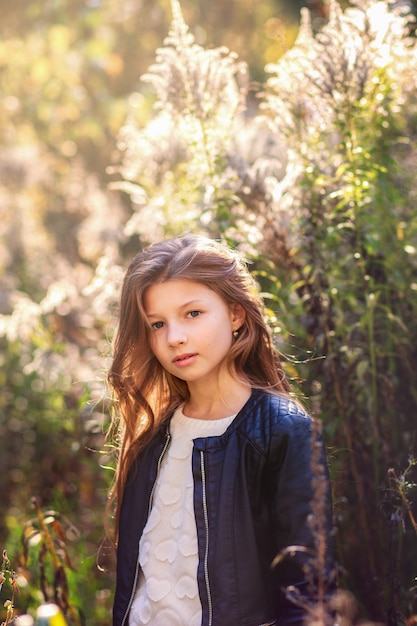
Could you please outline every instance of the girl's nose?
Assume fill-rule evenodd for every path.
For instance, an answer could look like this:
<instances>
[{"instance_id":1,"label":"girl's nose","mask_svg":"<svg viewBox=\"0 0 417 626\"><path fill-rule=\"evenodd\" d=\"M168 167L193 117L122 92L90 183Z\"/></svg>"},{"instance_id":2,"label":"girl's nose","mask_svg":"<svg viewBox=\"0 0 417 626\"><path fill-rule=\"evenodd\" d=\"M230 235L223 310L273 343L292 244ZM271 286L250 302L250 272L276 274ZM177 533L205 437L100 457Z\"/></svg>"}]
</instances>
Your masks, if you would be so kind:
<instances>
[{"instance_id":1,"label":"girl's nose","mask_svg":"<svg viewBox=\"0 0 417 626\"><path fill-rule=\"evenodd\" d=\"M183 328L179 325L170 325L168 329L168 344L171 346L176 346L184 344L187 342L187 337L185 332Z\"/></svg>"}]
</instances>

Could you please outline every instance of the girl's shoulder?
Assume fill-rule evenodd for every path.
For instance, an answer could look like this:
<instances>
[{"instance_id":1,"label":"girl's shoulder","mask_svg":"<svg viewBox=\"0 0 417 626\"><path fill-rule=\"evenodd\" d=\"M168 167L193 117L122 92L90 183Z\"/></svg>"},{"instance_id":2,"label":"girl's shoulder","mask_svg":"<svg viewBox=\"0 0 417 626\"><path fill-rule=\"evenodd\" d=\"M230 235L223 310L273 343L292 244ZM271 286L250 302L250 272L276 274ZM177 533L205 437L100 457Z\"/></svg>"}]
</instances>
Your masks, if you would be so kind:
<instances>
[{"instance_id":1,"label":"girl's shoulder","mask_svg":"<svg viewBox=\"0 0 417 626\"><path fill-rule=\"evenodd\" d=\"M237 428L255 443L263 448L270 445L271 438L291 437L304 433L310 433L311 429L312 419L303 407L291 397L267 391L254 389L250 398L238 416L236 423Z\"/></svg>"},{"instance_id":2,"label":"girl's shoulder","mask_svg":"<svg viewBox=\"0 0 417 626\"><path fill-rule=\"evenodd\" d=\"M278 421L287 416L294 416L306 419L311 419L305 408L294 397L277 392L259 389L253 389L250 397L244 409L253 415L259 414L274 421Z\"/></svg>"}]
</instances>

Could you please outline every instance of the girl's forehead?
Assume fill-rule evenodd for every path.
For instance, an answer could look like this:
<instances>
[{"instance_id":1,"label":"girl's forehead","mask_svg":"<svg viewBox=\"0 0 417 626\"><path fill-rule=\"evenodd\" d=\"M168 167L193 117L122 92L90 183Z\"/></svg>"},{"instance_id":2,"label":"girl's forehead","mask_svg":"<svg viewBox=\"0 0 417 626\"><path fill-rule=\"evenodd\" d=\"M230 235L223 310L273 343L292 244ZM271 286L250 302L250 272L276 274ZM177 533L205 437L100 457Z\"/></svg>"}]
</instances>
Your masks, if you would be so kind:
<instances>
[{"instance_id":1,"label":"girl's forehead","mask_svg":"<svg viewBox=\"0 0 417 626\"><path fill-rule=\"evenodd\" d=\"M171 279L150 285L144 292L143 304L147 313L152 309L156 307L163 308L174 306L182 306L188 303L199 300L223 300L217 293L207 286L200 282L187 279Z\"/></svg>"},{"instance_id":2,"label":"girl's forehead","mask_svg":"<svg viewBox=\"0 0 417 626\"><path fill-rule=\"evenodd\" d=\"M145 295L152 293L173 293L202 292L200 293L209 292L214 293L213 290L202 282L184 278L174 278L156 282L147 287L145 291Z\"/></svg>"}]
</instances>

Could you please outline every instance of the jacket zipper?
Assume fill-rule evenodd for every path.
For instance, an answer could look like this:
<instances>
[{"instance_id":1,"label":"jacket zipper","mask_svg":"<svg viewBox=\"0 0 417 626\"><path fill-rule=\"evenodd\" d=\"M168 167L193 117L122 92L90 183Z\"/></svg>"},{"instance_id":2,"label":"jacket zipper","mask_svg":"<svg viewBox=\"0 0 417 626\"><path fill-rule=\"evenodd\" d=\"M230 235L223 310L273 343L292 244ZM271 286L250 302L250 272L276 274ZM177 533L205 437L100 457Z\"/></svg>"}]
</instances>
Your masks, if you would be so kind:
<instances>
[{"instance_id":1,"label":"jacket zipper","mask_svg":"<svg viewBox=\"0 0 417 626\"><path fill-rule=\"evenodd\" d=\"M209 534L208 509L207 505L206 484L206 478L204 456L204 452L200 451L201 470L202 482L203 512L204 516L206 539L205 545L204 568L205 582L207 595L209 619L208 620L208 626L212 626L213 614L211 592L209 576L208 565Z\"/></svg>"},{"instance_id":2,"label":"jacket zipper","mask_svg":"<svg viewBox=\"0 0 417 626\"><path fill-rule=\"evenodd\" d=\"M171 435L167 430L166 436L166 440L164 446L160 455L158 459L157 466L157 471L156 476L151 492L149 500L148 513L148 518L152 507L158 476L159 477L162 461L171 440ZM121 626L124 626L134 598L136 592L137 582L139 574L139 554L138 554L132 591L126 610L121 623Z\"/></svg>"}]
</instances>

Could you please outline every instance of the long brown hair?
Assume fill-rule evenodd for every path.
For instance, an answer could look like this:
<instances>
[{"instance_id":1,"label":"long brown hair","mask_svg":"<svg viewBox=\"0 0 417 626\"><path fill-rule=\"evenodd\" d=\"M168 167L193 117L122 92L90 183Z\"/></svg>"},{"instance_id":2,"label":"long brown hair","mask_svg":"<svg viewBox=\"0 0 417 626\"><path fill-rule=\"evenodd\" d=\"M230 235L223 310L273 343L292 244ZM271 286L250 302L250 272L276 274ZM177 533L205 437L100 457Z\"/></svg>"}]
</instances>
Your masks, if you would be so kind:
<instances>
[{"instance_id":1,"label":"long brown hair","mask_svg":"<svg viewBox=\"0 0 417 626\"><path fill-rule=\"evenodd\" d=\"M231 349L227 360L238 377L253 387L289 395L290 387L283 369L280 356L273 344L269 327L265 320L263 302L258 292L256 283L238 254L225 245L201 236L189 235L183 237L154 244L140 252L131 262L126 273L121 294L119 323L115 337L113 362L108 377L115 396L113 425L112 432L117 431L118 458L115 481L110 496L110 505L116 499L116 538L122 496L128 472L137 455L149 441L174 408L189 398L187 384L164 370L152 353L149 338L150 327L145 314L143 301L146 289L153 284L174 279L186 279L200 283L213 290L230 306L239 303L245 311L245 320Z\"/></svg>"}]
</instances>

